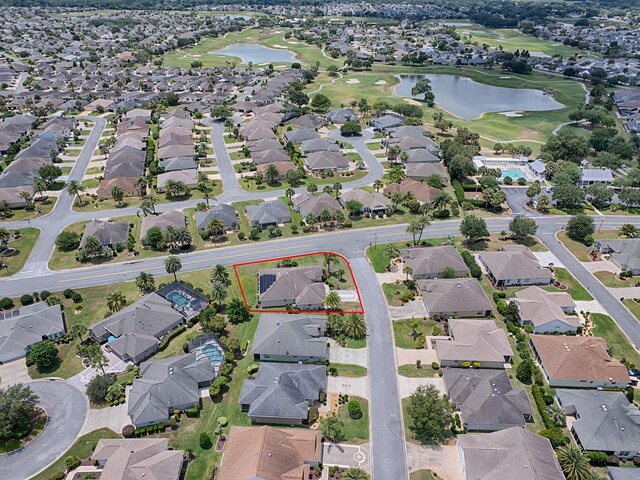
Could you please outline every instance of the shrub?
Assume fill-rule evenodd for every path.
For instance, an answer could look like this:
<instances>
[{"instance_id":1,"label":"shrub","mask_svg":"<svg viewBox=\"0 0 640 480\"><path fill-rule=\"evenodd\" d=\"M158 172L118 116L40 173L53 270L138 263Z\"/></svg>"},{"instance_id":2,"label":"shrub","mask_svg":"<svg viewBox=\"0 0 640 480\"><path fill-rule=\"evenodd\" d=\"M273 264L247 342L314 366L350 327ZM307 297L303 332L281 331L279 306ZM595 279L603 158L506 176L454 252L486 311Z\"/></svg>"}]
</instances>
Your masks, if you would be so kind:
<instances>
[{"instance_id":1,"label":"shrub","mask_svg":"<svg viewBox=\"0 0 640 480\"><path fill-rule=\"evenodd\" d=\"M69 299L73 295L74 291L71 289L65 289L63 293L64 298Z\"/></svg>"},{"instance_id":2,"label":"shrub","mask_svg":"<svg viewBox=\"0 0 640 480\"><path fill-rule=\"evenodd\" d=\"M29 305L33 304L34 300L32 295L28 294L25 294L20 297L20 301L22 305Z\"/></svg>"},{"instance_id":3,"label":"shrub","mask_svg":"<svg viewBox=\"0 0 640 480\"><path fill-rule=\"evenodd\" d=\"M199 436L199 444L200 448L204 450L208 450L212 448L212 442L209 436L206 432L201 432Z\"/></svg>"},{"instance_id":4,"label":"shrub","mask_svg":"<svg viewBox=\"0 0 640 480\"><path fill-rule=\"evenodd\" d=\"M125 425L122 429L122 436L126 438L134 436L135 428L134 426L129 424L130 425Z\"/></svg>"},{"instance_id":5,"label":"shrub","mask_svg":"<svg viewBox=\"0 0 640 480\"><path fill-rule=\"evenodd\" d=\"M359 401L354 399L353 399L349 401L348 406L348 411L349 415L353 418L360 418L362 415L362 407Z\"/></svg>"},{"instance_id":6,"label":"shrub","mask_svg":"<svg viewBox=\"0 0 640 480\"><path fill-rule=\"evenodd\" d=\"M80 466L81 462L79 458L74 456L66 456L64 460L65 468L66 466L67 471L71 471L75 469Z\"/></svg>"},{"instance_id":7,"label":"shrub","mask_svg":"<svg viewBox=\"0 0 640 480\"><path fill-rule=\"evenodd\" d=\"M245 233L243 231L239 231L241 232L238 232L238 239L240 240L244 240L245 238Z\"/></svg>"},{"instance_id":8,"label":"shrub","mask_svg":"<svg viewBox=\"0 0 640 480\"><path fill-rule=\"evenodd\" d=\"M181 325L174 330L169 334L163 338L163 340L159 343L158 347L158 351L162 351L165 350L171 341L173 339L178 336L185 331L186 331L187 327L185 325Z\"/></svg>"},{"instance_id":9,"label":"shrub","mask_svg":"<svg viewBox=\"0 0 640 480\"><path fill-rule=\"evenodd\" d=\"M475 259L471 253L465 250L461 254L463 260L469 269L472 277L478 279L482 277L482 272L480 268Z\"/></svg>"},{"instance_id":10,"label":"shrub","mask_svg":"<svg viewBox=\"0 0 640 480\"><path fill-rule=\"evenodd\" d=\"M533 362L529 357L521 362L518 366L516 370L516 375L517 379L526 384L531 384L532 380L533 372Z\"/></svg>"},{"instance_id":11,"label":"shrub","mask_svg":"<svg viewBox=\"0 0 640 480\"><path fill-rule=\"evenodd\" d=\"M199 234L203 241L204 240L208 240L211 236L211 232L207 230L202 230L204 231L200 231Z\"/></svg>"},{"instance_id":12,"label":"shrub","mask_svg":"<svg viewBox=\"0 0 640 480\"><path fill-rule=\"evenodd\" d=\"M200 415L200 411L198 407L194 406L195 407L185 409L185 415L189 418L198 418Z\"/></svg>"},{"instance_id":13,"label":"shrub","mask_svg":"<svg viewBox=\"0 0 640 480\"><path fill-rule=\"evenodd\" d=\"M225 427L228 425L228 419L225 417L223 416L218 418L217 422L219 426L224 428Z\"/></svg>"},{"instance_id":14,"label":"shrub","mask_svg":"<svg viewBox=\"0 0 640 480\"><path fill-rule=\"evenodd\" d=\"M109 387L117 380L113 376L107 375L98 375L91 380L88 384L86 388L86 393L90 400L94 403L104 403Z\"/></svg>"},{"instance_id":15,"label":"shrub","mask_svg":"<svg viewBox=\"0 0 640 480\"><path fill-rule=\"evenodd\" d=\"M80 293L74 292L71 298L75 304L82 302L83 299Z\"/></svg>"},{"instance_id":16,"label":"shrub","mask_svg":"<svg viewBox=\"0 0 640 480\"><path fill-rule=\"evenodd\" d=\"M81 237L79 233L67 231L68 232L62 231L57 237L55 243L59 250L63 252L69 252L77 249L80 245Z\"/></svg>"},{"instance_id":17,"label":"shrub","mask_svg":"<svg viewBox=\"0 0 640 480\"><path fill-rule=\"evenodd\" d=\"M471 364L469 361L464 361L460 363L460 367L463 368L470 368Z\"/></svg>"},{"instance_id":18,"label":"shrub","mask_svg":"<svg viewBox=\"0 0 640 480\"><path fill-rule=\"evenodd\" d=\"M549 429L546 429L539 432L539 435L543 436L549 440L553 448L557 448L568 444L570 440L567 436L564 435L561 429L557 428L553 428Z\"/></svg>"},{"instance_id":19,"label":"shrub","mask_svg":"<svg viewBox=\"0 0 640 480\"><path fill-rule=\"evenodd\" d=\"M606 453L599 451L589 451L585 453L591 465L598 467L603 467L607 465L607 457Z\"/></svg>"},{"instance_id":20,"label":"shrub","mask_svg":"<svg viewBox=\"0 0 640 480\"><path fill-rule=\"evenodd\" d=\"M14 303L12 299L7 297L0 299L0 307L4 310L10 309L14 307Z\"/></svg>"},{"instance_id":21,"label":"shrub","mask_svg":"<svg viewBox=\"0 0 640 480\"><path fill-rule=\"evenodd\" d=\"M317 407L310 407L308 413L308 423L311 424L315 423L319 417L319 411Z\"/></svg>"},{"instance_id":22,"label":"shrub","mask_svg":"<svg viewBox=\"0 0 640 480\"><path fill-rule=\"evenodd\" d=\"M44 290L40 293L40 297L42 301L45 301L51 294L49 291L45 290Z\"/></svg>"},{"instance_id":23,"label":"shrub","mask_svg":"<svg viewBox=\"0 0 640 480\"><path fill-rule=\"evenodd\" d=\"M439 370L440 368L440 364L439 366L438 362L434 361L435 362L432 362L431 366L433 370Z\"/></svg>"}]
</instances>

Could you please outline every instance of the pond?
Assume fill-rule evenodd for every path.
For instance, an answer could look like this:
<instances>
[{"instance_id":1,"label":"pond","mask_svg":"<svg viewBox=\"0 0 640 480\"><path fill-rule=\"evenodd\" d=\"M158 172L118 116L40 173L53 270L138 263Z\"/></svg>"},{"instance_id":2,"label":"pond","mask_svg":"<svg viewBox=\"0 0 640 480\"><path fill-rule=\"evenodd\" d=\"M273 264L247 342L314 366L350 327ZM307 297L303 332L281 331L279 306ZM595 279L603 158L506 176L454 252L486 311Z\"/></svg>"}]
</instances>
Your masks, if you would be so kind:
<instances>
[{"instance_id":1,"label":"pond","mask_svg":"<svg viewBox=\"0 0 640 480\"><path fill-rule=\"evenodd\" d=\"M425 75L399 75L401 82L395 88L396 95L404 97L412 98L411 89L420 79L425 78L430 79L436 103L443 109L458 117L468 120L480 118L484 113L497 112L545 111L561 109L565 106L540 90L498 87L476 82L467 77L455 75L441 74L427 74Z\"/></svg>"},{"instance_id":2,"label":"pond","mask_svg":"<svg viewBox=\"0 0 640 480\"><path fill-rule=\"evenodd\" d=\"M210 54L222 55L241 58L242 62L246 64L250 62L254 64L277 63L292 63L296 62L295 56L291 51L284 49L269 48L258 44L238 44L236 45L230 45L222 49L208 52Z\"/></svg>"}]
</instances>

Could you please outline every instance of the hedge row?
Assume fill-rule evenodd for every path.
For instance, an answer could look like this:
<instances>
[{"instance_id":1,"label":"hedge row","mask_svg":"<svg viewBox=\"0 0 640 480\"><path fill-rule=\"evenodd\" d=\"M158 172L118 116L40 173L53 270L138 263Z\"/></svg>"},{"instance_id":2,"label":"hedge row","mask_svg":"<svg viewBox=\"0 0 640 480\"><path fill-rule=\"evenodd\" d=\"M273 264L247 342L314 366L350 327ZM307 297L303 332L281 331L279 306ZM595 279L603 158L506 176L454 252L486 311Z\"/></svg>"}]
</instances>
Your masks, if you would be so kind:
<instances>
[{"instance_id":1,"label":"hedge row","mask_svg":"<svg viewBox=\"0 0 640 480\"><path fill-rule=\"evenodd\" d=\"M485 208L485 202L481 200L466 199L464 194L465 190L458 180L454 180L452 183L458 203L462 205L465 202L474 206L478 208ZM471 191L475 191L475 188Z\"/></svg>"},{"instance_id":2,"label":"hedge row","mask_svg":"<svg viewBox=\"0 0 640 480\"><path fill-rule=\"evenodd\" d=\"M162 351L165 350L171 341L173 339L179 335L186 331L187 327L185 325L181 325L169 334L170 335L165 336L158 346L158 351Z\"/></svg>"},{"instance_id":3,"label":"hedge row","mask_svg":"<svg viewBox=\"0 0 640 480\"><path fill-rule=\"evenodd\" d=\"M136 428L134 432L134 436L140 436L146 434L152 434L160 432L164 432L166 428L165 424L161 423L161 424L150 425L145 427Z\"/></svg>"},{"instance_id":4,"label":"hedge row","mask_svg":"<svg viewBox=\"0 0 640 480\"><path fill-rule=\"evenodd\" d=\"M472 254L464 249L461 254L463 260L469 269L472 277L478 279L482 278L482 272L480 268Z\"/></svg>"}]
</instances>

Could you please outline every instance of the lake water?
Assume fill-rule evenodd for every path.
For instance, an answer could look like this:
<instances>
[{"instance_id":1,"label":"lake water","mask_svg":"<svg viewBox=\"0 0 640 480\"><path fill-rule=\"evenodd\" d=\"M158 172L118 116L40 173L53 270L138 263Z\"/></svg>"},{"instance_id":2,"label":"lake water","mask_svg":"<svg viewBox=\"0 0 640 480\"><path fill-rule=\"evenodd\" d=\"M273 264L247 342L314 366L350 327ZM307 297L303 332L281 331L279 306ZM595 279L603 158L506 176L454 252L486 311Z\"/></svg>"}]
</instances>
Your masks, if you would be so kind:
<instances>
[{"instance_id":1,"label":"lake water","mask_svg":"<svg viewBox=\"0 0 640 480\"><path fill-rule=\"evenodd\" d=\"M242 63L246 64L250 62L254 64L275 63L292 63L296 62L294 54L290 51L286 49L280 49L270 48L257 44L238 44L228 46L222 49L208 52L210 54L222 55L242 58Z\"/></svg>"},{"instance_id":2,"label":"lake water","mask_svg":"<svg viewBox=\"0 0 640 480\"><path fill-rule=\"evenodd\" d=\"M399 77L402 82L395 87L396 95L404 97L412 98L411 90L421 78L426 78L430 80L436 103L445 110L463 119L469 120L480 118L484 113L493 112L528 111L544 111L562 109L564 105L554 100L552 96L544 94L542 90L530 89L519 89L493 86L476 82L467 77L455 75L439 74L428 74L424 75L403 75Z\"/></svg>"}]
</instances>

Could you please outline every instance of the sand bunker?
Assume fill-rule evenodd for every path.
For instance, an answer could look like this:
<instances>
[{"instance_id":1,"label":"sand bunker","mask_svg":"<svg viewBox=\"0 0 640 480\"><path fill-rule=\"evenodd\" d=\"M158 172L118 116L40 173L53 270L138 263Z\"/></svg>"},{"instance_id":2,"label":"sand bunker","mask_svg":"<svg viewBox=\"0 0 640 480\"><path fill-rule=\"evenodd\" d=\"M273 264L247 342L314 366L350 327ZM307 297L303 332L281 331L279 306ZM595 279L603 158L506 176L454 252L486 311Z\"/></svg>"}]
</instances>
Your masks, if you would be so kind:
<instances>
[{"instance_id":1,"label":"sand bunker","mask_svg":"<svg viewBox=\"0 0 640 480\"><path fill-rule=\"evenodd\" d=\"M379 80L375 82L375 85L383 85L387 84L387 81L383 80Z\"/></svg>"},{"instance_id":2,"label":"sand bunker","mask_svg":"<svg viewBox=\"0 0 640 480\"><path fill-rule=\"evenodd\" d=\"M298 45L299 43L300 42L293 41L289 41L286 43L293 45Z\"/></svg>"},{"instance_id":3,"label":"sand bunker","mask_svg":"<svg viewBox=\"0 0 640 480\"><path fill-rule=\"evenodd\" d=\"M509 76L501 76L498 78L503 79L510 79L513 77Z\"/></svg>"},{"instance_id":4,"label":"sand bunker","mask_svg":"<svg viewBox=\"0 0 640 480\"><path fill-rule=\"evenodd\" d=\"M360 80L356 79L349 79L345 81L347 82L345 83L350 84L357 84L361 83Z\"/></svg>"},{"instance_id":5,"label":"sand bunker","mask_svg":"<svg viewBox=\"0 0 640 480\"><path fill-rule=\"evenodd\" d=\"M521 111L508 111L506 112L498 112L499 114L504 116L507 117L521 117L523 116L523 112Z\"/></svg>"},{"instance_id":6,"label":"sand bunker","mask_svg":"<svg viewBox=\"0 0 640 480\"><path fill-rule=\"evenodd\" d=\"M276 44L275 45L274 43L273 48L286 49L287 47L282 45Z\"/></svg>"},{"instance_id":7,"label":"sand bunker","mask_svg":"<svg viewBox=\"0 0 640 480\"><path fill-rule=\"evenodd\" d=\"M408 103L408 104L421 106L422 104L416 100L408 98L403 98L404 101Z\"/></svg>"}]
</instances>

